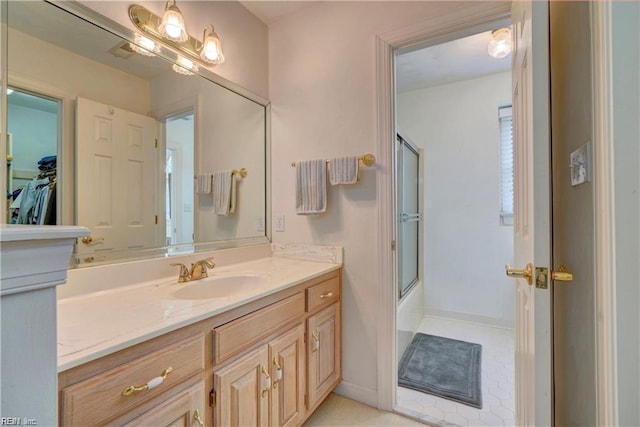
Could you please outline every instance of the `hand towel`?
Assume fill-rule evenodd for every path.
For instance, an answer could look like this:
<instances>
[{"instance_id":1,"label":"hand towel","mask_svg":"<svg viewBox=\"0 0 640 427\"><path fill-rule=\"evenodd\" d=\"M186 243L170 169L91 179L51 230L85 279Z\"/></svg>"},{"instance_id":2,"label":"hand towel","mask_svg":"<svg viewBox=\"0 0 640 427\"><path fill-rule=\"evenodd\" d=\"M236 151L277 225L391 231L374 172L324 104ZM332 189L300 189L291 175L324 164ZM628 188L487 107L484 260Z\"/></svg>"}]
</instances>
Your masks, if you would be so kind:
<instances>
[{"instance_id":1,"label":"hand towel","mask_svg":"<svg viewBox=\"0 0 640 427\"><path fill-rule=\"evenodd\" d=\"M235 178L231 170L226 170L222 171L216 172L213 175L213 197L214 213L226 216L235 211L236 187Z\"/></svg>"},{"instance_id":2,"label":"hand towel","mask_svg":"<svg viewBox=\"0 0 640 427\"><path fill-rule=\"evenodd\" d=\"M356 183L358 176L358 167L359 165L357 156L350 156L338 158L330 159L329 166L329 178L331 185L346 184L352 184Z\"/></svg>"},{"instance_id":3,"label":"hand towel","mask_svg":"<svg viewBox=\"0 0 640 427\"><path fill-rule=\"evenodd\" d=\"M211 194L212 190L212 182L213 174L201 174L196 176L196 188L195 190L196 194Z\"/></svg>"},{"instance_id":4,"label":"hand towel","mask_svg":"<svg viewBox=\"0 0 640 427\"><path fill-rule=\"evenodd\" d=\"M327 196L326 191L326 163L324 159L316 160L301 161L297 162L296 173L296 214L301 215L319 214L326 211Z\"/></svg>"}]
</instances>

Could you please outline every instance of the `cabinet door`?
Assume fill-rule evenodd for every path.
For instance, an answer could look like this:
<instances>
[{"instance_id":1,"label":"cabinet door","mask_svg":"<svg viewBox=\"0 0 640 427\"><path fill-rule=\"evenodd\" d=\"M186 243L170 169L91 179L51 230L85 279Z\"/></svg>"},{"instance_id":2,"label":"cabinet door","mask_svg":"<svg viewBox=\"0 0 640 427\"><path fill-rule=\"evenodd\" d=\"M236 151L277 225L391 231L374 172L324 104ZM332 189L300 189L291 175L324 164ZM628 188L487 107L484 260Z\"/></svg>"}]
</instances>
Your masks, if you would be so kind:
<instances>
[{"instance_id":1,"label":"cabinet door","mask_svg":"<svg viewBox=\"0 0 640 427\"><path fill-rule=\"evenodd\" d=\"M299 324L298 326L269 343L269 353L271 364L272 389L271 394L271 426L297 426L301 424L305 412L304 401L306 369L305 368L304 324Z\"/></svg>"},{"instance_id":2,"label":"cabinet door","mask_svg":"<svg viewBox=\"0 0 640 427\"><path fill-rule=\"evenodd\" d=\"M268 356L268 347L265 345L228 365L214 372L214 387L216 392L215 421L216 426L234 427L267 426L269 421L269 400L271 381L268 372L269 363Z\"/></svg>"},{"instance_id":3,"label":"cabinet door","mask_svg":"<svg viewBox=\"0 0 640 427\"><path fill-rule=\"evenodd\" d=\"M341 332L340 303L335 303L316 314L308 318L308 337L307 341L308 363L309 410L313 410L316 406L341 379Z\"/></svg>"},{"instance_id":4,"label":"cabinet door","mask_svg":"<svg viewBox=\"0 0 640 427\"><path fill-rule=\"evenodd\" d=\"M174 395L163 402L153 409L146 412L124 425L128 427L139 426L153 426L158 427L162 426L173 427L181 426L186 427L193 427L203 425L204 421L204 382L200 381L187 389Z\"/></svg>"}]
</instances>

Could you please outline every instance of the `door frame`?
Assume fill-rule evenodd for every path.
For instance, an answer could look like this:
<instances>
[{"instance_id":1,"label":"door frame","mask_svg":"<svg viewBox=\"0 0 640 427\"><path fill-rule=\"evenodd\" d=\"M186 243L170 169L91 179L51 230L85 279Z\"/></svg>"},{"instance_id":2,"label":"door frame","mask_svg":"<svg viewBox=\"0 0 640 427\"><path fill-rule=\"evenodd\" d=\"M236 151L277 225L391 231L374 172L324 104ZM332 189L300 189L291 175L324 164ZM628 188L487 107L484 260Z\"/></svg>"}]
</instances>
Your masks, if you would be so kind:
<instances>
[{"instance_id":1,"label":"door frame","mask_svg":"<svg viewBox=\"0 0 640 427\"><path fill-rule=\"evenodd\" d=\"M615 224L614 198L615 194L614 177L613 68L613 24L612 1L590 3L591 28L592 78L593 108L593 163L595 239L595 254L594 259L596 291L595 295L596 325L596 412L598 425L618 425L617 337Z\"/></svg>"},{"instance_id":2,"label":"door frame","mask_svg":"<svg viewBox=\"0 0 640 427\"><path fill-rule=\"evenodd\" d=\"M376 99L377 135L376 158L380 168L376 175L379 212L378 223L378 275L380 282L378 299L377 346L378 359L377 382L377 408L393 412L396 401L397 376L396 325L397 298L396 267L393 245L394 235L394 205L395 172L393 160L393 144L397 131L395 124L395 79L394 56L397 51L436 44L473 34L477 32L490 30L510 19L510 11L511 3L507 2L493 3L477 2L445 15L441 15L421 23L376 36Z\"/></svg>"}]
</instances>

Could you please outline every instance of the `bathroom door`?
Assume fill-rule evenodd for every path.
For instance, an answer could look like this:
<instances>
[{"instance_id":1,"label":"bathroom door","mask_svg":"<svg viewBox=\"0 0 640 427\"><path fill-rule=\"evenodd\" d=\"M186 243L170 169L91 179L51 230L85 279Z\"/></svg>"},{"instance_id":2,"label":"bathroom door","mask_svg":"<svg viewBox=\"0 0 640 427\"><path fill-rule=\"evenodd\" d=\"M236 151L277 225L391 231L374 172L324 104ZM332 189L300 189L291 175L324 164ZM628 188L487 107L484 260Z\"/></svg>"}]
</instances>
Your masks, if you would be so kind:
<instances>
[{"instance_id":1,"label":"bathroom door","mask_svg":"<svg viewBox=\"0 0 640 427\"><path fill-rule=\"evenodd\" d=\"M92 242L78 244L77 254L155 247L159 245L158 233L157 202L155 198L158 182L157 149L156 145L158 128L156 119L82 98L76 98L76 147L77 223L90 229Z\"/></svg>"},{"instance_id":2,"label":"bathroom door","mask_svg":"<svg viewBox=\"0 0 640 427\"><path fill-rule=\"evenodd\" d=\"M552 339L551 289L536 287L537 274L524 267L550 267L551 259L550 153L549 74L548 48L549 34L549 4L545 1L514 1L512 5L512 13L514 44L512 76L512 88L514 140L514 257L516 268L523 271L517 273L516 288L515 368L516 422L517 426L553 425Z\"/></svg>"},{"instance_id":3,"label":"bathroom door","mask_svg":"<svg viewBox=\"0 0 640 427\"><path fill-rule=\"evenodd\" d=\"M420 235L421 226L420 199L420 151L407 140L398 134L396 142L397 164L397 216L398 220L397 227L398 285L398 298L400 299L409 292L419 279Z\"/></svg>"}]
</instances>

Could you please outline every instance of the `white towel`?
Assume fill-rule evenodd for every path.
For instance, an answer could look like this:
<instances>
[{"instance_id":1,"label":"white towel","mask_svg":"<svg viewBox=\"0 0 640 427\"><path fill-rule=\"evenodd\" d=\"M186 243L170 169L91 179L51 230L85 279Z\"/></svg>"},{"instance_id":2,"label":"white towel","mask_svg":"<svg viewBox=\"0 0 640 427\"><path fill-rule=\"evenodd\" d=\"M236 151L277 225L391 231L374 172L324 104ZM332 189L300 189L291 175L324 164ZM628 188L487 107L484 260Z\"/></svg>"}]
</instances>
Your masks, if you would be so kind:
<instances>
[{"instance_id":1,"label":"white towel","mask_svg":"<svg viewBox=\"0 0 640 427\"><path fill-rule=\"evenodd\" d=\"M346 184L352 184L356 183L358 176L358 167L359 165L357 156L350 156L338 158L330 159L329 166L329 178L331 185Z\"/></svg>"},{"instance_id":2,"label":"white towel","mask_svg":"<svg viewBox=\"0 0 640 427\"><path fill-rule=\"evenodd\" d=\"M196 176L196 186L195 190L196 194L211 194L212 190L212 182L213 174L201 174Z\"/></svg>"},{"instance_id":3,"label":"white towel","mask_svg":"<svg viewBox=\"0 0 640 427\"><path fill-rule=\"evenodd\" d=\"M327 198L326 189L326 161L322 159L316 160L301 161L297 162L296 173L296 214L301 215L318 214L326 211Z\"/></svg>"},{"instance_id":4,"label":"white towel","mask_svg":"<svg viewBox=\"0 0 640 427\"><path fill-rule=\"evenodd\" d=\"M213 175L213 198L214 212L217 214L226 216L235 211L236 187L235 178L231 170L225 170L223 171L215 172Z\"/></svg>"}]
</instances>

